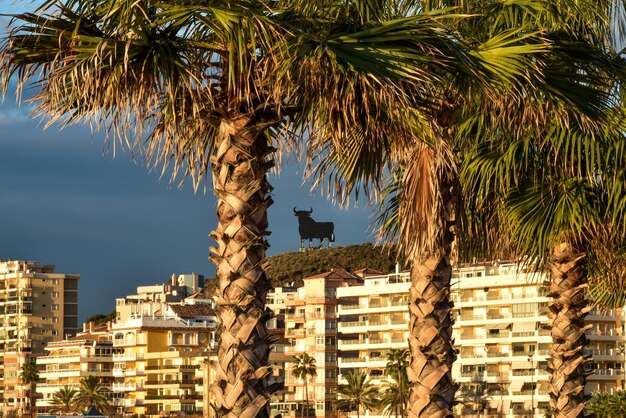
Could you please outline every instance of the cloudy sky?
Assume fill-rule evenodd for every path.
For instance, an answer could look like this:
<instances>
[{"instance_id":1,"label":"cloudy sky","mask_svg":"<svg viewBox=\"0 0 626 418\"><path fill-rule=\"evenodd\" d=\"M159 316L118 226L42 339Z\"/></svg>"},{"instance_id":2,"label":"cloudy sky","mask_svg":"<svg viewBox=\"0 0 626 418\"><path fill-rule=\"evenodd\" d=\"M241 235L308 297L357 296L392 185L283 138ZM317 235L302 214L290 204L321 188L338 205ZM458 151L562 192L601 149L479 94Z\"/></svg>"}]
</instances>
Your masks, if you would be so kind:
<instances>
[{"instance_id":1,"label":"cloudy sky","mask_svg":"<svg viewBox=\"0 0 626 418\"><path fill-rule=\"evenodd\" d=\"M114 298L132 293L137 285L163 282L173 273L195 272L212 276L214 270L207 258L208 248L213 243L207 235L215 226L215 201L211 192L194 194L189 184L180 189L169 185L155 173L150 173L128 155L118 154L115 158L104 150L102 134L92 135L89 129L81 126L60 130L56 126L44 130L40 122L29 117L28 107L17 107L13 94L8 94L0 108L0 259L26 259L56 265L58 272L80 274L79 320L98 312L109 312L114 309ZM364 205L346 211L335 207L319 194L309 194L309 185L303 185L297 164L291 162L278 177L272 176L274 205L270 209L270 255L297 250L299 246L296 219L292 211L294 206L314 208L313 217L319 221L334 221L338 246L373 241L370 231L370 209ZM0 14L22 9L26 6L0 0ZM4 29L7 20L0 18L0 24Z\"/></svg>"}]
</instances>

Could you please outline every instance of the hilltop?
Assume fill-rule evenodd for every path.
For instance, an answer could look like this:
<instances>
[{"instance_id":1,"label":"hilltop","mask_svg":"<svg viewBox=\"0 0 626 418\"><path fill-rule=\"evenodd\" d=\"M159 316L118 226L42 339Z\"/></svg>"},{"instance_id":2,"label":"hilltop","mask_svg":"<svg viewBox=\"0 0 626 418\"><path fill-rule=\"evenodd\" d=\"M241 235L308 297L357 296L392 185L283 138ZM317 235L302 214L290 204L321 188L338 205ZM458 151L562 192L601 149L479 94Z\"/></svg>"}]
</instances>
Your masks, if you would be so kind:
<instances>
[{"instance_id":1,"label":"hilltop","mask_svg":"<svg viewBox=\"0 0 626 418\"><path fill-rule=\"evenodd\" d=\"M395 267L396 248L385 248L368 243L343 247L317 249L303 252L284 253L267 258L269 265L267 273L274 287L291 286L302 286L303 278L335 269L341 268L352 271L367 267L386 273L392 272ZM212 295L216 284L214 279L206 281L206 290Z\"/></svg>"},{"instance_id":2,"label":"hilltop","mask_svg":"<svg viewBox=\"0 0 626 418\"><path fill-rule=\"evenodd\" d=\"M304 252L285 253L274 256L268 258L269 266L267 273L275 287L290 285L301 286L303 278L335 269L341 268L351 271L366 267L388 273L394 270L396 253L394 248L389 249L369 243L342 247L318 249Z\"/></svg>"}]
</instances>

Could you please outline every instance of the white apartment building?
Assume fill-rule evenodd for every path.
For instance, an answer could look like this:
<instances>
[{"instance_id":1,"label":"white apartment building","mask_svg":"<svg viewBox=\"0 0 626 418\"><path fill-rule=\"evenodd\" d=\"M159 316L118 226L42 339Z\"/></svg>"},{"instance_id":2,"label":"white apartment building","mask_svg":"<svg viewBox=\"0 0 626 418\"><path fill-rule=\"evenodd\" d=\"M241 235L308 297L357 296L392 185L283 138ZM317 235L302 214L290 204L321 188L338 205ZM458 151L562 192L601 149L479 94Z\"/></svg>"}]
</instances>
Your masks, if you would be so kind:
<instances>
[{"instance_id":1,"label":"white apartment building","mask_svg":"<svg viewBox=\"0 0 626 418\"><path fill-rule=\"evenodd\" d=\"M463 416L543 417L549 404L547 364L548 351L551 340L546 312L549 300L544 284L545 276L528 274L518 271L515 263L499 264L479 264L463 267L455 271L452 298L455 303L454 339L459 355L453 369L453 377L462 387L459 396L460 404L457 412ZM384 373L387 350L393 348L408 348L408 291L410 283L409 273L397 271L392 275L365 276L363 286L337 287L339 326L339 377L354 369L367 369L374 384L388 378ZM588 352L594 355L594 361L587 366L593 373L588 378L587 391L610 391L624 385L624 316L621 310L599 313L594 310L586 319L590 328L587 332L590 343Z\"/></svg>"},{"instance_id":2,"label":"white apartment building","mask_svg":"<svg viewBox=\"0 0 626 418\"><path fill-rule=\"evenodd\" d=\"M81 379L91 376L98 376L103 387L109 389L109 395L113 400L114 394L110 392L113 379L112 371L114 351L107 323L94 326L92 322L83 326L83 331L73 337L59 341L50 342L45 346L46 355L37 357L36 362L40 371L40 377L45 383L37 383L36 388L39 398L37 404L38 409L45 411L50 407L54 393L64 386L70 386L78 391Z\"/></svg>"}]
</instances>

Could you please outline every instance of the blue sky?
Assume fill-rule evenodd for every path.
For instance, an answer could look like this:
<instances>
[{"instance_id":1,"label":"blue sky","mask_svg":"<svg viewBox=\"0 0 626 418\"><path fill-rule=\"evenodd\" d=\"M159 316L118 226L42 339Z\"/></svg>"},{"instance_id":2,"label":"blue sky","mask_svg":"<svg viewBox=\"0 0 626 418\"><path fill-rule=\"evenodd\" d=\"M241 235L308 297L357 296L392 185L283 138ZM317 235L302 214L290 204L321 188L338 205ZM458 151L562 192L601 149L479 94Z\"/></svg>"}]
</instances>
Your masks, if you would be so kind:
<instances>
[{"instance_id":1,"label":"blue sky","mask_svg":"<svg viewBox=\"0 0 626 418\"><path fill-rule=\"evenodd\" d=\"M136 285L165 282L172 273L195 272L211 276L214 270L208 258L208 247L214 244L208 235L215 226L215 201L211 192L194 194L189 184L180 189L169 185L126 154L120 153L114 158L104 151L102 134L93 135L88 128L81 126L60 130L55 126L44 130L40 122L29 118L27 107L17 107L13 94L8 94L0 109L0 259L26 259L56 265L59 272L81 274L79 305L79 320L98 312L108 312L114 309L114 298L133 292ZM294 206L314 208L313 217L319 221L334 221L338 246L373 241L370 231L370 209L364 205L346 211L335 207L319 194L309 194L309 185L303 185L297 165L293 162L284 169L279 177L271 176L274 204L269 210L271 236L269 255L297 250L299 246L296 219L292 211ZM0 5L0 13L34 7L26 1L11 6L4 1ZM0 24L4 28L7 21L0 17Z\"/></svg>"}]
</instances>

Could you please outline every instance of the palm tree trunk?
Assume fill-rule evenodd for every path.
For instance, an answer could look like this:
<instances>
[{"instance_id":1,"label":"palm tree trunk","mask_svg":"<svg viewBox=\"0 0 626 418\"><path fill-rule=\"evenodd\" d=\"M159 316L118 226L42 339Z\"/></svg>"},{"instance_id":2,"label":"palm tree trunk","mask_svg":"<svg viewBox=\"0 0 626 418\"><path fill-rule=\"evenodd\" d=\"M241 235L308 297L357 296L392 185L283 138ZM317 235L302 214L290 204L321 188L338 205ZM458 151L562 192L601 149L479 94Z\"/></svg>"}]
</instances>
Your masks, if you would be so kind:
<instances>
[{"instance_id":1,"label":"palm tree trunk","mask_svg":"<svg viewBox=\"0 0 626 418\"><path fill-rule=\"evenodd\" d=\"M409 344L411 355L409 367L407 370L410 386L408 418L441 418L452 417L451 408L458 385L452 381L452 365L456 359L456 352L453 346L452 333L453 321L451 315L453 304L450 300L450 290L452 271L450 260L451 249L454 239L452 228L454 222L450 220L454 215L452 196L445 193L444 206L447 210L444 216L448 218L444 224L449 226L444 233L440 254L434 254L421 263L413 259L411 271L410 305ZM441 190L451 190L444 186Z\"/></svg>"},{"instance_id":2,"label":"palm tree trunk","mask_svg":"<svg viewBox=\"0 0 626 418\"><path fill-rule=\"evenodd\" d=\"M309 401L308 384L307 377L305 373L305 384L304 388L305 392L305 399L306 415L308 418L309 414ZM303 412L303 417L304 415L304 410Z\"/></svg>"},{"instance_id":3,"label":"palm tree trunk","mask_svg":"<svg viewBox=\"0 0 626 418\"><path fill-rule=\"evenodd\" d=\"M584 366L586 359L582 351L587 342L584 320L591 307L585 296L587 273L584 257L584 253L579 252L572 243L562 243L554 246L552 250L551 261L552 280L550 284L550 293L551 301L548 314L552 322L551 334L552 341L548 363L548 370L551 374L550 381L550 404L554 418L566 418L585 417L584 408L587 401L590 397L584 394L584 388L586 381Z\"/></svg>"},{"instance_id":4,"label":"palm tree trunk","mask_svg":"<svg viewBox=\"0 0 626 418\"><path fill-rule=\"evenodd\" d=\"M217 248L211 248L211 259L217 266L218 287L217 292L217 311L220 321L220 341L216 371L216 383L211 389L217 416L224 417L264 418L269 417L269 397L278 387L268 387L267 376L272 372L268 365L270 338L264 323L270 317L265 305L266 294L272 286L264 271L265 252L268 245L264 237L268 235L267 208L272 204L268 194L271 189L265 175L274 163L267 157L273 152L260 129L255 130L254 121L249 117L241 117L223 120L220 125L215 155L212 159L212 167L214 191L218 199L217 207L218 227L211 235L217 241Z\"/></svg>"},{"instance_id":5,"label":"palm tree trunk","mask_svg":"<svg viewBox=\"0 0 626 418\"><path fill-rule=\"evenodd\" d=\"M29 400L30 406L30 412L31 418L36 418L35 401L35 387L34 383L31 383L30 386Z\"/></svg>"}]
</instances>

